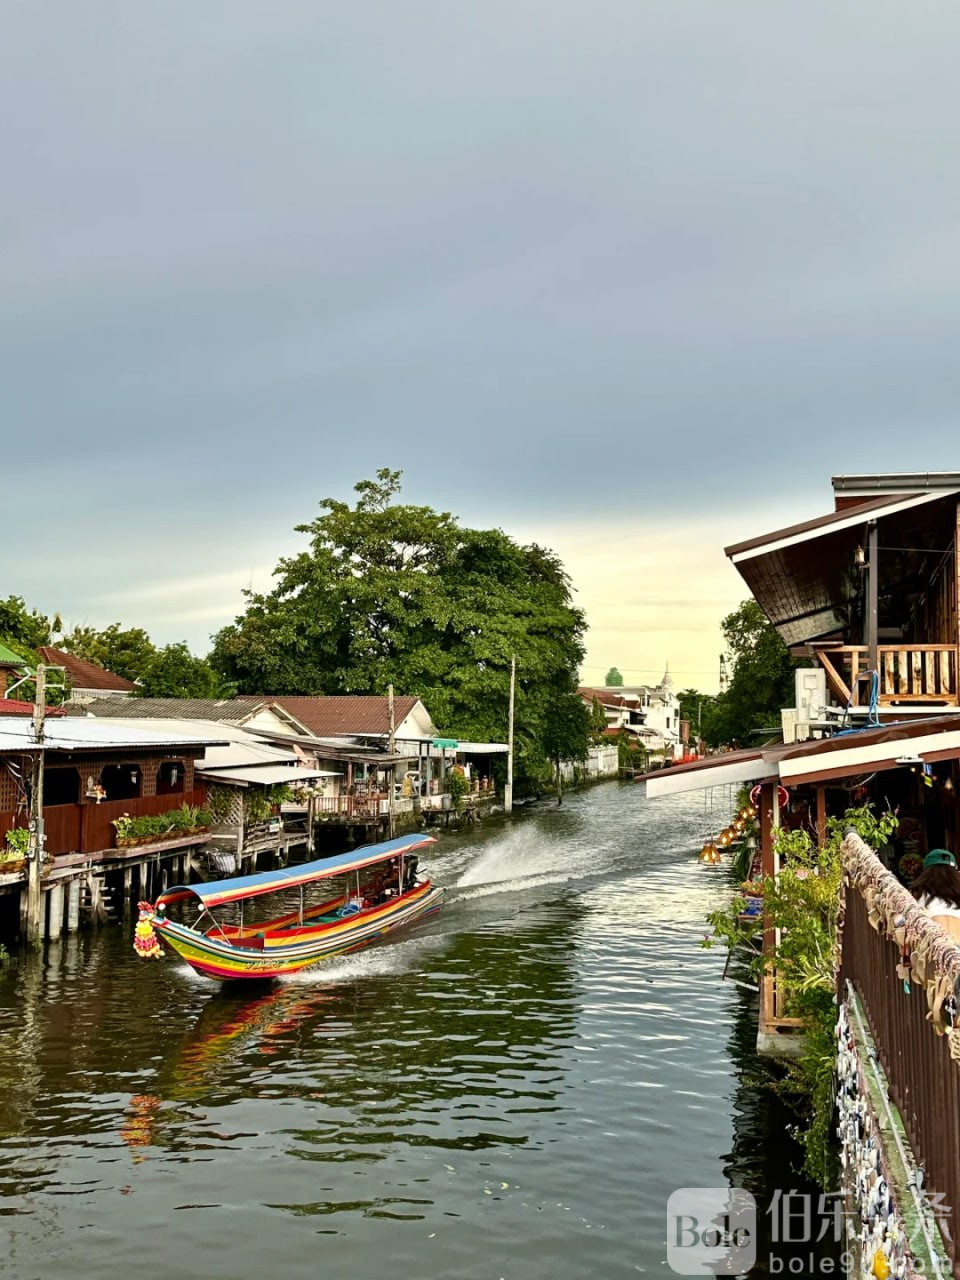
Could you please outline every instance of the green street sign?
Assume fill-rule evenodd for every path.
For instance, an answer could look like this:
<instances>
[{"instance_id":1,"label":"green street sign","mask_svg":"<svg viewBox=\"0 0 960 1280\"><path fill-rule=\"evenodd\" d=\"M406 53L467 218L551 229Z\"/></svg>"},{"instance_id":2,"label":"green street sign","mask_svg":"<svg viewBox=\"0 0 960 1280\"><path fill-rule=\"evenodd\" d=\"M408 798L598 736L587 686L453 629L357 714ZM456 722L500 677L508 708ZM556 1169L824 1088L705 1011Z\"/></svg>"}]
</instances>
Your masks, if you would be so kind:
<instances>
[{"instance_id":1,"label":"green street sign","mask_svg":"<svg viewBox=\"0 0 960 1280\"><path fill-rule=\"evenodd\" d=\"M434 738L432 741L432 746L436 748L446 749L444 748L457 749L459 746L459 741L457 740L441 738Z\"/></svg>"}]
</instances>

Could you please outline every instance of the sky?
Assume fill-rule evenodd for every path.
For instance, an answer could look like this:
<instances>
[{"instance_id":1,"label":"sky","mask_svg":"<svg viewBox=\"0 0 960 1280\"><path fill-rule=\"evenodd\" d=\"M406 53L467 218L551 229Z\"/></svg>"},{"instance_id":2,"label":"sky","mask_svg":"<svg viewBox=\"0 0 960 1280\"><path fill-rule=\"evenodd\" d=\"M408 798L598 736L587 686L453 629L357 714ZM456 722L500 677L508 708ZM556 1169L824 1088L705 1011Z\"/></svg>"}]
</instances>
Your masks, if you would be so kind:
<instances>
[{"instance_id":1,"label":"sky","mask_svg":"<svg viewBox=\"0 0 960 1280\"><path fill-rule=\"evenodd\" d=\"M598 682L611 664L638 683L658 677L668 659L678 683L715 689L722 617L747 594L721 547L829 509L832 473L960 469L956 430L960 387L960 78L955 74L960 8L944 3L645 0L379 0L203 0L5 0L0 7L0 384L2 396L4 570L0 588L72 623L144 625L159 643L186 639L198 653L241 606L243 586L267 587L275 560L301 545L292 528L381 466L404 469L404 497L554 548L565 560L590 624L584 680Z\"/></svg>"}]
</instances>

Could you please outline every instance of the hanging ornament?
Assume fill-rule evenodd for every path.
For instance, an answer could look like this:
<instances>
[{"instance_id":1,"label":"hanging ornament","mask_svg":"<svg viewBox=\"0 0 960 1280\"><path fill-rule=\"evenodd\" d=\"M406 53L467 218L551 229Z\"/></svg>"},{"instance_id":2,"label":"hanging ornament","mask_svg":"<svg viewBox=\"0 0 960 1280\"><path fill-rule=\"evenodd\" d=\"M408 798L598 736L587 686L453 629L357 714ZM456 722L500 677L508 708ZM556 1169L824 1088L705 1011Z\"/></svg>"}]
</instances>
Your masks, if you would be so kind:
<instances>
[{"instance_id":1,"label":"hanging ornament","mask_svg":"<svg viewBox=\"0 0 960 1280\"><path fill-rule=\"evenodd\" d=\"M152 912L152 905L148 902L143 901L138 904L139 916L135 931L134 949L139 958L162 958L162 950L151 922Z\"/></svg>"}]
</instances>

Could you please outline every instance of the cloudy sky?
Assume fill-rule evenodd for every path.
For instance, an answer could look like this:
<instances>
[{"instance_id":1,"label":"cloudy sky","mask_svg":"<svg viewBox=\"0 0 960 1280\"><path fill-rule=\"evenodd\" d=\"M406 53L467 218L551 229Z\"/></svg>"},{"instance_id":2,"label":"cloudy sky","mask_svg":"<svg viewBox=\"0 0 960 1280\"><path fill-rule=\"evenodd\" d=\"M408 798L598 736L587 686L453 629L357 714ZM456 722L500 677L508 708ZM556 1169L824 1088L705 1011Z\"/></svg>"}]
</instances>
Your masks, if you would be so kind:
<instances>
[{"instance_id":1,"label":"cloudy sky","mask_svg":"<svg viewBox=\"0 0 960 1280\"><path fill-rule=\"evenodd\" d=\"M405 496L555 547L567 563L591 622L586 679L599 680L611 662L639 680L659 673L668 657L682 682L715 687L720 617L744 595L721 545L827 509L832 472L960 468L960 163L959 11L954 3L584 0L261 0L0 0L0 372L5 470L3 594L12 591L72 622L124 622L205 651L210 633L237 611L243 585L265 586L276 557L298 545L290 528L381 465L405 469Z\"/></svg>"}]
</instances>

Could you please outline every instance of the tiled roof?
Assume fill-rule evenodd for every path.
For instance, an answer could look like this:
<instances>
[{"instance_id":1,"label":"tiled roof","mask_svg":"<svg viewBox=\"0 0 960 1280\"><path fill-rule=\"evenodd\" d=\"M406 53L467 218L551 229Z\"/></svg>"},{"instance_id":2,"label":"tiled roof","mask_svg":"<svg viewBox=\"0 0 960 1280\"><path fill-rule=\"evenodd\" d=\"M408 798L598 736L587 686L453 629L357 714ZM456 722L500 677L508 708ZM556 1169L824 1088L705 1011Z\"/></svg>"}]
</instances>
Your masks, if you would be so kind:
<instances>
[{"instance_id":1,"label":"tiled roof","mask_svg":"<svg viewBox=\"0 0 960 1280\"><path fill-rule=\"evenodd\" d=\"M97 665L50 646L43 646L38 649L38 653L43 663L64 668L71 685L75 688L86 690L98 690L118 692L132 692L135 688L134 683Z\"/></svg>"},{"instance_id":2,"label":"tiled roof","mask_svg":"<svg viewBox=\"0 0 960 1280\"><path fill-rule=\"evenodd\" d=\"M387 696L281 696L263 700L271 705L277 706L298 722L311 735L318 737L345 735L384 735L389 733L389 710ZM420 701L414 696L397 696L394 700L394 724L398 727Z\"/></svg>"},{"instance_id":3,"label":"tiled roof","mask_svg":"<svg viewBox=\"0 0 960 1280\"><path fill-rule=\"evenodd\" d=\"M118 699L107 698L86 704L83 708L83 713L99 717L150 719L172 719L177 720L198 719L216 722L239 722L270 701L264 698L202 699L153 698Z\"/></svg>"}]
</instances>

